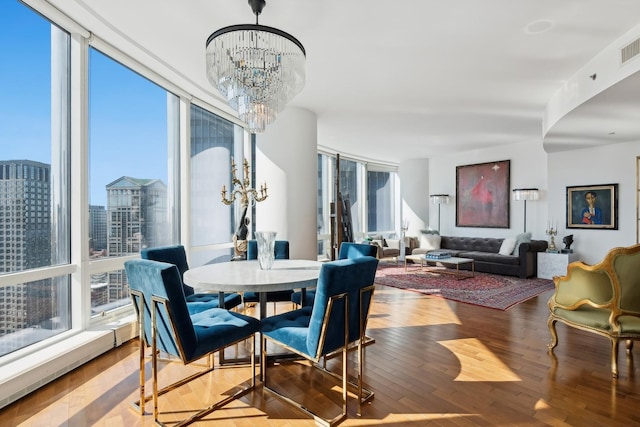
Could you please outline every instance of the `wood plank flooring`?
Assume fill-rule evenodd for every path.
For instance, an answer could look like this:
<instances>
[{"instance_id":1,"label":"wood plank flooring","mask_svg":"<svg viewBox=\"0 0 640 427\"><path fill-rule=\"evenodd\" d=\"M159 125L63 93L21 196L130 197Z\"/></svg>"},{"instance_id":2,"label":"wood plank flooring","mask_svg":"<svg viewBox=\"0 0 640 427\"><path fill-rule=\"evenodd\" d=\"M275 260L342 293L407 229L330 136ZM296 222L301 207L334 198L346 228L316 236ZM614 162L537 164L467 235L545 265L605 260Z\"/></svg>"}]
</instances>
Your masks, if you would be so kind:
<instances>
[{"instance_id":1,"label":"wood plank flooring","mask_svg":"<svg viewBox=\"0 0 640 427\"><path fill-rule=\"evenodd\" d=\"M377 341L366 350L365 383L376 392L375 399L363 408L363 417L356 417L356 401L349 401L349 418L343 426L545 426L623 426L640 425L640 386L634 361L621 350L619 364L620 378L611 379L608 340L558 324L559 343L554 355L547 353L546 345L550 337L546 324L549 292L503 312L386 287L377 286L367 333ZM128 404L136 398L138 378L138 345L134 340L98 358L0 411L0 424L15 426L153 426L152 415L139 416ZM313 420L259 386L256 390L193 425L199 426L314 426ZM225 367L166 395L160 400L161 420L172 421L187 416L189 411L206 405L250 378L250 369L246 367ZM299 362L282 364L269 369L271 384L305 401L307 405L327 414L337 413L340 391L335 385ZM164 364L159 376L162 383L182 377L198 367ZM339 368L339 358L330 361L329 367ZM228 356L244 349L228 349ZM153 409L148 403L147 414Z\"/></svg>"}]
</instances>

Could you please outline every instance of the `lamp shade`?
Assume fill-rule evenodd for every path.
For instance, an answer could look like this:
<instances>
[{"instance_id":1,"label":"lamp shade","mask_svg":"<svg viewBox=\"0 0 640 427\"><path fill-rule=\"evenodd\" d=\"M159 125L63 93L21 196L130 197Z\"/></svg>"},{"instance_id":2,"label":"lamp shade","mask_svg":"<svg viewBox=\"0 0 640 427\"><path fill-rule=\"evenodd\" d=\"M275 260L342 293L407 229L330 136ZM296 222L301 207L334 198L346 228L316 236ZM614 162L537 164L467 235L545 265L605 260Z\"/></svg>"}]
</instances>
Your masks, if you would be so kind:
<instances>
[{"instance_id":1,"label":"lamp shade","mask_svg":"<svg viewBox=\"0 0 640 427\"><path fill-rule=\"evenodd\" d=\"M512 190L513 200L520 201L524 200L525 201L539 200L539 192L538 188L518 188Z\"/></svg>"},{"instance_id":2,"label":"lamp shade","mask_svg":"<svg viewBox=\"0 0 640 427\"><path fill-rule=\"evenodd\" d=\"M432 194L434 195L430 195L431 202L438 205L443 204L447 204L449 201L449 195L447 194Z\"/></svg>"}]
</instances>

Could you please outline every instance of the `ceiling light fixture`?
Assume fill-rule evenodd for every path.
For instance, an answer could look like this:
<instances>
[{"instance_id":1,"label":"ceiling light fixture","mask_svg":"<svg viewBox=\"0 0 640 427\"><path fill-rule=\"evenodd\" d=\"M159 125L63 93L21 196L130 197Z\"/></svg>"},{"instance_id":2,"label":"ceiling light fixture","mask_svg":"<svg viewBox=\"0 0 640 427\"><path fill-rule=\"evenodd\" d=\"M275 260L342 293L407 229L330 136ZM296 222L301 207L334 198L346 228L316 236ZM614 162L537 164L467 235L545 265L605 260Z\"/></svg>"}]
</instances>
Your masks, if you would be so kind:
<instances>
[{"instance_id":1,"label":"ceiling light fixture","mask_svg":"<svg viewBox=\"0 0 640 427\"><path fill-rule=\"evenodd\" d=\"M250 132L256 133L264 132L266 126L274 122L276 116L294 96L303 89L305 81L305 63L306 53L302 44L291 35L278 29L258 24L258 17L266 4L265 0L247 0L256 17L256 25L244 24L230 26L219 29L209 36L206 43L206 63L208 81L217 88L233 109L237 111L240 119L247 123Z\"/></svg>"}]
</instances>

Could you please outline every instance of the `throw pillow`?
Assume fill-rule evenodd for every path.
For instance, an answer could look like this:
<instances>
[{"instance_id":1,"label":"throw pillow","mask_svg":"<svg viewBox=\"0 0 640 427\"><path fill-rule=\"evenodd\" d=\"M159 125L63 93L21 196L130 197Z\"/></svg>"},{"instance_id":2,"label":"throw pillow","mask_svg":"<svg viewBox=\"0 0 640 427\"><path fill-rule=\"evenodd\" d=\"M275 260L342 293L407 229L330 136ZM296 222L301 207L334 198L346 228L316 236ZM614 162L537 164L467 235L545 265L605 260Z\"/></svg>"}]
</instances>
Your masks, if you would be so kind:
<instances>
[{"instance_id":1,"label":"throw pillow","mask_svg":"<svg viewBox=\"0 0 640 427\"><path fill-rule=\"evenodd\" d=\"M440 249L441 240L441 236L436 234L421 234L420 239L420 247L429 250L435 250Z\"/></svg>"},{"instance_id":2,"label":"throw pillow","mask_svg":"<svg viewBox=\"0 0 640 427\"><path fill-rule=\"evenodd\" d=\"M515 241L516 239L515 248L513 252L513 255L518 256L519 256L519 249L520 243L529 242L531 241L531 234L532 233L529 232L525 233L521 233L516 236Z\"/></svg>"},{"instance_id":3,"label":"throw pillow","mask_svg":"<svg viewBox=\"0 0 640 427\"><path fill-rule=\"evenodd\" d=\"M515 248L516 243L516 239L514 238L505 238L503 241L499 251L499 254L504 255L511 255L513 252Z\"/></svg>"}]
</instances>

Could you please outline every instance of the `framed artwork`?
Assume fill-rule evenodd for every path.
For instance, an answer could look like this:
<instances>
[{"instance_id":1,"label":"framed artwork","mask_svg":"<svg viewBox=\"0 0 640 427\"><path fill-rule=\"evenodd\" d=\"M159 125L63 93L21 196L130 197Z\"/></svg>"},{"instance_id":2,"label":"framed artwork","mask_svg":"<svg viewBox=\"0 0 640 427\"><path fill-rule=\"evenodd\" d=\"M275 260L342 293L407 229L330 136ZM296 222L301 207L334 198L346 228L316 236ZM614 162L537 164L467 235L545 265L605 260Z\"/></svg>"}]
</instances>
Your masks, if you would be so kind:
<instances>
[{"instance_id":1,"label":"framed artwork","mask_svg":"<svg viewBox=\"0 0 640 427\"><path fill-rule=\"evenodd\" d=\"M509 228L510 214L510 199L509 195L510 181L510 159L493 162L460 166L456 166L456 227L465 227Z\"/></svg>"},{"instance_id":2,"label":"framed artwork","mask_svg":"<svg viewBox=\"0 0 640 427\"><path fill-rule=\"evenodd\" d=\"M601 229L618 230L618 205L617 200L618 188L618 184L606 184L604 185L576 186L567 186L566 191L567 228Z\"/></svg>"}]
</instances>

